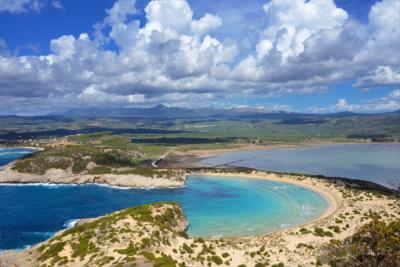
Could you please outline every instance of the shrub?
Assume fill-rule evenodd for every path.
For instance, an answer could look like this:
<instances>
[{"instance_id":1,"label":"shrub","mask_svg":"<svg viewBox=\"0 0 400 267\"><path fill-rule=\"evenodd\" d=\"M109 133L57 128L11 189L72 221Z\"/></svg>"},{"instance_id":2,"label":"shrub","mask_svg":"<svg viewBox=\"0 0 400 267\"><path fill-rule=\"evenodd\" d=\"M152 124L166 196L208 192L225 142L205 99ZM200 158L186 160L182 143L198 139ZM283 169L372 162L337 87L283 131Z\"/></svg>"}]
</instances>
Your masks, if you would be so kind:
<instances>
[{"instance_id":1,"label":"shrub","mask_svg":"<svg viewBox=\"0 0 400 267\"><path fill-rule=\"evenodd\" d=\"M300 243L295 247L298 248L304 248L302 247L310 249L314 249L315 248L311 245L308 245L304 243Z\"/></svg>"},{"instance_id":2,"label":"shrub","mask_svg":"<svg viewBox=\"0 0 400 267\"><path fill-rule=\"evenodd\" d=\"M214 255L210 257L211 261L218 265L220 265L224 262L223 261L219 256Z\"/></svg>"},{"instance_id":3,"label":"shrub","mask_svg":"<svg viewBox=\"0 0 400 267\"><path fill-rule=\"evenodd\" d=\"M185 243L184 242L182 249L189 254L192 254L194 252L192 248Z\"/></svg>"},{"instance_id":4,"label":"shrub","mask_svg":"<svg viewBox=\"0 0 400 267\"><path fill-rule=\"evenodd\" d=\"M302 228L299 230L301 234L307 234L311 233L311 231L305 228Z\"/></svg>"},{"instance_id":5,"label":"shrub","mask_svg":"<svg viewBox=\"0 0 400 267\"><path fill-rule=\"evenodd\" d=\"M224 258L225 258L229 257L229 253L225 252L224 253L223 252L221 256Z\"/></svg>"},{"instance_id":6,"label":"shrub","mask_svg":"<svg viewBox=\"0 0 400 267\"><path fill-rule=\"evenodd\" d=\"M328 231L324 231L322 228L316 227L314 230L314 235L317 236L323 237L328 236L326 237L331 237L333 236L332 232Z\"/></svg>"},{"instance_id":7,"label":"shrub","mask_svg":"<svg viewBox=\"0 0 400 267\"><path fill-rule=\"evenodd\" d=\"M176 233L178 234L177 235L182 237L186 239L190 238L189 237L188 234L184 231L180 231Z\"/></svg>"},{"instance_id":8,"label":"shrub","mask_svg":"<svg viewBox=\"0 0 400 267\"><path fill-rule=\"evenodd\" d=\"M330 226L327 228L335 232L336 233L340 233L341 231L340 232L340 227L336 226Z\"/></svg>"}]
</instances>

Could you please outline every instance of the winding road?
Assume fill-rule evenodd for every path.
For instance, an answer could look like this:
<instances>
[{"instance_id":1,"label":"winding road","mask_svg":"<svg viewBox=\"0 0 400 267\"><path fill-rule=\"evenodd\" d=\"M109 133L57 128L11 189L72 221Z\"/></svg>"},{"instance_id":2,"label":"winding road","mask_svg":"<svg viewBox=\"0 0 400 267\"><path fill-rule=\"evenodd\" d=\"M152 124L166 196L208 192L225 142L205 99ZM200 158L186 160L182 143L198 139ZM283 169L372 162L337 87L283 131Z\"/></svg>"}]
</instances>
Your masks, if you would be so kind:
<instances>
[{"instance_id":1,"label":"winding road","mask_svg":"<svg viewBox=\"0 0 400 267\"><path fill-rule=\"evenodd\" d=\"M175 150L175 147L172 148L167 152L157 159L155 160L151 163L152 167L157 168L159 168L158 165L159 162L163 159L169 154Z\"/></svg>"}]
</instances>

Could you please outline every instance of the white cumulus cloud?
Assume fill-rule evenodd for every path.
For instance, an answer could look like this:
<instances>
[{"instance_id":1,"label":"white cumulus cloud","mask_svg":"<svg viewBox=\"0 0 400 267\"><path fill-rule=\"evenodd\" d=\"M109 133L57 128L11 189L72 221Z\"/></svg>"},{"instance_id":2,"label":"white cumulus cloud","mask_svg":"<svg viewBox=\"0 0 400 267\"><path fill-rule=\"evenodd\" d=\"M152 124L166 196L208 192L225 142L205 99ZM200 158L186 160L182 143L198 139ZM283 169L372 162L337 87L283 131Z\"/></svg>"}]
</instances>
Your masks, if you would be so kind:
<instances>
[{"instance_id":1,"label":"white cumulus cloud","mask_svg":"<svg viewBox=\"0 0 400 267\"><path fill-rule=\"evenodd\" d=\"M33 99L31 103L53 103L56 109L59 105L86 104L149 104L166 103L184 106L211 104L231 98L243 97L256 98L286 93L295 94L309 94L327 90L331 83L354 80L357 87L364 88L399 85L400 65L400 26L400 2L396 0L382 0L372 5L367 24L353 20L346 11L336 6L334 0L270 0L261 7L264 11L264 26L249 51L240 51L240 40L217 38L215 34L224 22L217 14L206 13L197 17L187 1L151 0L143 10L137 10L136 0L118 0L106 11L106 15L95 36L85 33L75 36L67 34L49 41L51 53L38 56L18 56L8 52L6 42L0 42L0 96L7 101L4 108ZM34 1L22 0L10 1L0 0L0 8L16 13L34 9ZM396 100L389 96L376 104L387 109L397 108ZM342 98L336 105L336 109L348 109L353 105ZM134 16L144 11L145 23L140 23ZM116 45L118 49L107 49L109 43Z\"/></svg>"}]
</instances>

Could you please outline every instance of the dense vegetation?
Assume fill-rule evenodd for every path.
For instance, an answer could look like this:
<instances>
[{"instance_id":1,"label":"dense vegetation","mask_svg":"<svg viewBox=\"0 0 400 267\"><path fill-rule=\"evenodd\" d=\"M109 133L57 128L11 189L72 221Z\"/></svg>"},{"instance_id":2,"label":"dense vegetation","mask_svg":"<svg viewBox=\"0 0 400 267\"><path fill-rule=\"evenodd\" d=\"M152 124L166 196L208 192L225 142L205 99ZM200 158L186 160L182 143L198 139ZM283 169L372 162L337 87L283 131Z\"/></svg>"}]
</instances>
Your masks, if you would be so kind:
<instances>
[{"instance_id":1,"label":"dense vegetation","mask_svg":"<svg viewBox=\"0 0 400 267\"><path fill-rule=\"evenodd\" d=\"M32 155L27 156L17 162L13 167L16 171L27 173L31 173L43 175L48 169L53 168L65 170L71 168L73 174L79 174L86 171L88 163L93 162L97 166L87 171L90 173L97 174L102 171L111 170L111 168L126 167L133 167L137 164L133 158L129 158L125 153L117 150L113 150L105 152L97 149L78 145L79 146L69 146L53 148L38 152Z\"/></svg>"},{"instance_id":2,"label":"dense vegetation","mask_svg":"<svg viewBox=\"0 0 400 267\"><path fill-rule=\"evenodd\" d=\"M395 267L400 266L400 220L398 219L389 223L377 219L375 219L369 223L364 225L352 236L346 239L342 242L337 240L331 240L331 244L325 248L320 260L322 260L332 266L339 267L360 267L364 266L375 267Z\"/></svg>"},{"instance_id":3,"label":"dense vegetation","mask_svg":"<svg viewBox=\"0 0 400 267\"><path fill-rule=\"evenodd\" d=\"M150 145L140 145L132 144L129 137L104 133L96 133L92 134L72 136L66 139L65 142L59 142L46 144L46 149L26 156L19 160L13 165L13 169L20 172L42 175L51 168L64 170L72 174L83 174L98 175L110 173L119 174L132 174L153 177L169 177L174 174L172 170L166 170L156 169L151 166L151 162L166 151L165 147Z\"/></svg>"}]
</instances>

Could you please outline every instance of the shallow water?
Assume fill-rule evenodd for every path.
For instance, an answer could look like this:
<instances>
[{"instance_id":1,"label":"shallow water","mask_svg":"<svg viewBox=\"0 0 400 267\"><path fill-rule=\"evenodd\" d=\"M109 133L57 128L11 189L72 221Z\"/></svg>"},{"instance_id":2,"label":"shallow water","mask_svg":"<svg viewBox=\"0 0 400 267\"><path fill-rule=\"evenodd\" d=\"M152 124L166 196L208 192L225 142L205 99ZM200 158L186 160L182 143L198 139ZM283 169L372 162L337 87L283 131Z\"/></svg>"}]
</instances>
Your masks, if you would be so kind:
<instances>
[{"instance_id":1,"label":"shallow water","mask_svg":"<svg viewBox=\"0 0 400 267\"><path fill-rule=\"evenodd\" d=\"M55 185L51 186L27 185L0 185L0 249L6 249L19 248L45 240L55 232L72 224L74 219L100 216L126 207L159 201L176 201L181 204L190 223L188 231L190 236L227 236L250 235L272 231L304 222L318 215L327 207L326 201L318 194L298 186L266 180L237 178L192 176L188 179L186 187L173 189L119 189L94 185Z\"/></svg>"},{"instance_id":2,"label":"shallow water","mask_svg":"<svg viewBox=\"0 0 400 267\"><path fill-rule=\"evenodd\" d=\"M293 172L310 174L353 178L376 182L382 185L390 187L394 184L400 184L400 144L335 144L333 145L326 145L305 147L289 149L277 149L233 152L222 154L212 158L205 159L200 163L206 166L212 166L234 162L228 165L254 168L262 170L278 171L283 172Z\"/></svg>"}]
</instances>

